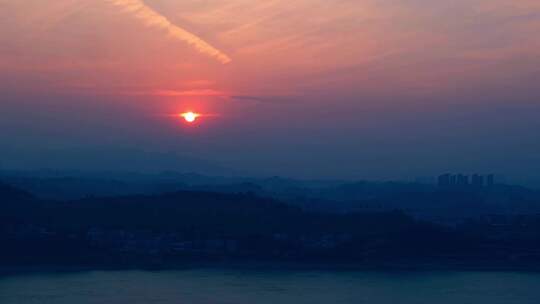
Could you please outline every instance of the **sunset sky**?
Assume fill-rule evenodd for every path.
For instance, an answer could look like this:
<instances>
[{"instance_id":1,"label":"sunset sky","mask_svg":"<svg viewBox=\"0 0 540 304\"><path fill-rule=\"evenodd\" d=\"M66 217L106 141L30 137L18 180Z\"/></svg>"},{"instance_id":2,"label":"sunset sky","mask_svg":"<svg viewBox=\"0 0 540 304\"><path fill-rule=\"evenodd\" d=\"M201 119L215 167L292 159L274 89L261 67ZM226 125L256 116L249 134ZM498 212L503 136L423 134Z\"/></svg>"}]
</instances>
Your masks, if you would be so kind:
<instances>
[{"instance_id":1,"label":"sunset sky","mask_svg":"<svg viewBox=\"0 0 540 304\"><path fill-rule=\"evenodd\" d=\"M540 179L540 0L264 0L0 0L0 150L0 169L58 169L142 171L198 171L209 174L274 175L304 178L408 179L447 172L496 173L524 180ZM193 124L186 124L178 115L186 110L204 114Z\"/></svg>"}]
</instances>

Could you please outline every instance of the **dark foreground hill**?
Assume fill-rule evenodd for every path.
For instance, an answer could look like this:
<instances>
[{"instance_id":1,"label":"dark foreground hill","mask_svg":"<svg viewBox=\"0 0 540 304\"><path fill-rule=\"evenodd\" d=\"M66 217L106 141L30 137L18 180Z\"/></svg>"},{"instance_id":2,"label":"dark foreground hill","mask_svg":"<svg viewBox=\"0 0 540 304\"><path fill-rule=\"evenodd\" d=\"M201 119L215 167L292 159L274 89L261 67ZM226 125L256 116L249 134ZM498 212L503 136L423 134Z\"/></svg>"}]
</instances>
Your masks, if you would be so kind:
<instances>
[{"instance_id":1,"label":"dark foreground hill","mask_svg":"<svg viewBox=\"0 0 540 304\"><path fill-rule=\"evenodd\" d=\"M533 216L501 219L498 225L488 222L470 222L455 229L415 220L401 211L345 214L311 212L270 199L261 198L251 194L223 194L207 192L180 192L158 195L140 195L105 198L91 198L69 202L49 202L39 201L11 187L3 186L0 208L0 263L5 266L50 264L77 266L106 266L119 267L150 264L164 267L201 261L221 260L234 261L265 260L295 262L355 263L363 265L406 263L419 264L430 263L480 265L537 265L540 260L540 219Z\"/></svg>"},{"instance_id":2,"label":"dark foreground hill","mask_svg":"<svg viewBox=\"0 0 540 304\"><path fill-rule=\"evenodd\" d=\"M27 201L32 200L34 199L31 194L19 189L3 183L0 183L0 200L3 204L7 204L13 202Z\"/></svg>"}]
</instances>

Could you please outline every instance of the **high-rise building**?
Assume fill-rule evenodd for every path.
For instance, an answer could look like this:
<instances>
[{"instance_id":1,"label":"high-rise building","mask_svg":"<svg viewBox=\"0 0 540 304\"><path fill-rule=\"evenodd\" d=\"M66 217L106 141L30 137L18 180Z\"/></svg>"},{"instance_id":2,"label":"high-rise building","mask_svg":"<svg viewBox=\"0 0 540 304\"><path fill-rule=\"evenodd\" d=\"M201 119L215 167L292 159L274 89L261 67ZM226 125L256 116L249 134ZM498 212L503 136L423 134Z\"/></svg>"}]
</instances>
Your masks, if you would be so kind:
<instances>
[{"instance_id":1,"label":"high-rise building","mask_svg":"<svg viewBox=\"0 0 540 304\"><path fill-rule=\"evenodd\" d=\"M443 174L438 177L438 186L441 187L446 187L450 186L450 174Z\"/></svg>"},{"instance_id":2,"label":"high-rise building","mask_svg":"<svg viewBox=\"0 0 540 304\"><path fill-rule=\"evenodd\" d=\"M451 174L448 173L438 176L438 187L457 187L463 189L463 188L478 189L486 187L492 187L495 183L495 179L493 174L489 174L484 176L479 174L474 174L470 176L463 174Z\"/></svg>"},{"instance_id":3,"label":"high-rise building","mask_svg":"<svg viewBox=\"0 0 540 304\"><path fill-rule=\"evenodd\" d=\"M456 180L456 184L459 186L465 186L469 185L469 176L461 174L458 174Z\"/></svg>"},{"instance_id":4,"label":"high-rise building","mask_svg":"<svg viewBox=\"0 0 540 304\"><path fill-rule=\"evenodd\" d=\"M484 177L478 174L473 174L472 177L471 181L471 185L476 188L480 188L484 187Z\"/></svg>"},{"instance_id":5,"label":"high-rise building","mask_svg":"<svg viewBox=\"0 0 540 304\"><path fill-rule=\"evenodd\" d=\"M495 182L495 179L494 174L488 174L486 178L486 183L488 187L490 187L494 186Z\"/></svg>"},{"instance_id":6,"label":"high-rise building","mask_svg":"<svg viewBox=\"0 0 540 304\"><path fill-rule=\"evenodd\" d=\"M452 174L451 173L449 180L450 178L450 184L451 186L455 186L457 183L457 176Z\"/></svg>"}]
</instances>

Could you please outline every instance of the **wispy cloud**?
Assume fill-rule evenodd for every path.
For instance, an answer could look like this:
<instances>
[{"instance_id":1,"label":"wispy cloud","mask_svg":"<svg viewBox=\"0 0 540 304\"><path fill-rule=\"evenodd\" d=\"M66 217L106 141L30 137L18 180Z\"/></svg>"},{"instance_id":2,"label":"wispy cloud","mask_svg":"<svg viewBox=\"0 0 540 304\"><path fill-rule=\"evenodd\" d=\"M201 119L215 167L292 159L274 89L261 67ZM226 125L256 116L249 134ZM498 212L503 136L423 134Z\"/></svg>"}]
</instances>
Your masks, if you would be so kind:
<instances>
[{"instance_id":1,"label":"wispy cloud","mask_svg":"<svg viewBox=\"0 0 540 304\"><path fill-rule=\"evenodd\" d=\"M229 98L234 100L245 101L250 101L262 103L283 104L294 103L300 100L302 98L299 96L264 96L244 95L233 95L229 96Z\"/></svg>"},{"instance_id":2,"label":"wispy cloud","mask_svg":"<svg viewBox=\"0 0 540 304\"><path fill-rule=\"evenodd\" d=\"M165 96L224 96L227 94L226 93L219 91L211 89L201 89L199 90L187 90L183 91L169 90L158 90L153 92L154 95Z\"/></svg>"},{"instance_id":3,"label":"wispy cloud","mask_svg":"<svg viewBox=\"0 0 540 304\"><path fill-rule=\"evenodd\" d=\"M233 95L223 91L211 89L176 90L160 89L162 90L134 91L127 91L123 94L130 95L146 95L151 96L174 97L187 97L191 96L208 97L215 97L229 100L246 101L262 103L285 104L294 103L300 100L302 96L295 96L291 95L287 96L257 95Z\"/></svg>"},{"instance_id":4,"label":"wispy cloud","mask_svg":"<svg viewBox=\"0 0 540 304\"><path fill-rule=\"evenodd\" d=\"M148 6L141 0L106 0L109 2L121 8L126 12L131 14L136 18L142 21L149 27L154 27L166 30L170 36L187 43L193 47L201 53L212 57L224 64L231 62L231 58L199 37L174 24L164 16L160 14Z\"/></svg>"},{"instance_id":5,"label":"wispy cloud","mask_svg":"<svg viewBox=\"0 0 540 304\"><path fill-rule=\"evenodd\" d=\"M125 93L128 95L142 95L163 96L167 97L182 96L228 96L228 94L224 92L216 90L210 89L196 89L194 90L162 90L140 91L132 91Z\"/></svg>"}]
</instances>

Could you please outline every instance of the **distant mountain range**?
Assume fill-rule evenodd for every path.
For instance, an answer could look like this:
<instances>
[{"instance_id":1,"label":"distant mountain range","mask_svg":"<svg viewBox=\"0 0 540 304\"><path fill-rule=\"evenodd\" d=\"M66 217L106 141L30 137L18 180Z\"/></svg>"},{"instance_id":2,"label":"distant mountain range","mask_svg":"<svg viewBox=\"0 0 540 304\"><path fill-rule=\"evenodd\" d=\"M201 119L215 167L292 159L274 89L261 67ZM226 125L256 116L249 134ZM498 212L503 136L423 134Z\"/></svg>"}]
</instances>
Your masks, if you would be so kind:
<instances>
[{"instance_id":1,"label":"distant mountain range","mask_svg":"<svg viewBox=\"0 0 540 304\"><path fill-rule=\"evenodd\" d=\"M496 214L529 214L540 213L540 192L519 186L499 185L494 187L477 189L457 188L440 188L434 185L416 183L394 182L373 182L365 181L351 182L336 180L300 180L277 177L260 178L209 176L193 173L164 172L160 174L120 173L111 172L87 173L45 171L47 172L4 172L0 174L0 181L24 190L41 199L67 201L93 197L110 197L132 195L154 195L182 191L192 191L237 194L249 194L279 200L288 204L308 210L339 213L362 212L381 212L395 210L403 210L416 217L443 223L455 223L467 218Z\"/></svg>"}]
</instances>

